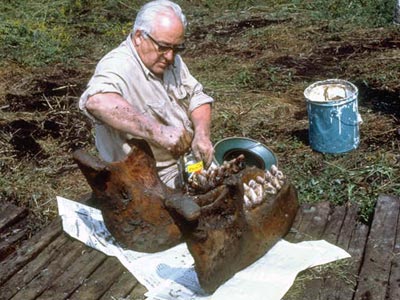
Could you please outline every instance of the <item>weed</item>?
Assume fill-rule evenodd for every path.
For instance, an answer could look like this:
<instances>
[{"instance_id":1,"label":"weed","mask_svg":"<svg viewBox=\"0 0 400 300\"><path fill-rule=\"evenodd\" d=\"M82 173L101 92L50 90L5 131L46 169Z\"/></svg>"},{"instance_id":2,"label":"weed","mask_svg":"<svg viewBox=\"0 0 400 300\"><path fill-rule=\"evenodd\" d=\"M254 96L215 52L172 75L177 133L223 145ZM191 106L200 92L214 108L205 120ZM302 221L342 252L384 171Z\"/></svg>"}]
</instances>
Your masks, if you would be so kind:
<instances>
[{"instance_id":1,"label":"weed","mask_svg":"<svg viewBox=\"0 0 400 300\"><path fill-rule=\"evenodd\" d=\"M254 72L250 72L249 70L245 69L243 70L242 70L237 74L237 78L236 80L240 87L250 87L250 89L253 85L255 80L254 77Z\"/></svg>"}]
</instances>

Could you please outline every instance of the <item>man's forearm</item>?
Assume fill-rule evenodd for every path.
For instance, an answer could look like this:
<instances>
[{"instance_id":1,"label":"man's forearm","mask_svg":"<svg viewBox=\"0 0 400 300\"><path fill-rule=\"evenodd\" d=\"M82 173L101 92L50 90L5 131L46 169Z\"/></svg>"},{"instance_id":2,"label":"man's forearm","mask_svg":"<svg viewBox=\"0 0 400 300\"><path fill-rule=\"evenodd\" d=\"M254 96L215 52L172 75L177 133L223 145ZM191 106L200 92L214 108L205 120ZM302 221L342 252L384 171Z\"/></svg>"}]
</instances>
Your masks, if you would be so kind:
<instances>
[{"instance_id":1,"label":"man's forearm","mask_svg":"<svg viewBox=\"0 0 400 300\"><path fill-rule=\"evenodd\" d=\"M210 134L211 120L212 112L211 105L209 104L203 104L192 111L191 115L191 119L194 127L195 135L200 135L205 137L210 138Z\"/></svg>"},{"instance_id":2,"label":"man's forearm","mask_svg":"<svg viewBox=\"0 0 400 300\"><path fill-rule=\"evenodd\" d=\"M111 127L115 129L132 135L138 138L140 138L164 148L176 157L184 153L189 149L192 137L184 128L164 125L140 112L131 105L122 97L118 94L114 93L102 93L91 96L86 103L87 110L97 118Z\"/></svg>"},{"instance_id":3,"label":"man's forearm","mask_svg":"<svg viewBox=\"0 0 400 300\"><path fill-rule=\"evenodd\" d=\"M120 131L134 135L134 136L147 139L156 132L161 130L160 124L154 122L131 106L123 97L115 93L106 93L102 94L97 94L90 97L86 103L86 107L90 113L94 115L98 119L103 122Z\"/></svg>"}]
</instances>

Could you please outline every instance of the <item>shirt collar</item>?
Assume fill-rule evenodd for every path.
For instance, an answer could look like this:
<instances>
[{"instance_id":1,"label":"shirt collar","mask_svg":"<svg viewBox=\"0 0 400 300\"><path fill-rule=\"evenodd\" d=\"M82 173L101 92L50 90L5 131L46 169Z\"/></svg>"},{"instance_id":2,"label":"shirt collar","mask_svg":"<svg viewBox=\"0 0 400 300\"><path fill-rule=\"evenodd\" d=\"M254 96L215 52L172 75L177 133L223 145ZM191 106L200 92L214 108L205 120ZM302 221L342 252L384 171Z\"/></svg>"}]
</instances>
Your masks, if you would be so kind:
<instances>
[{"instance_id":1,"label":"shirt collar","mask_svg":"<svg viewBox=\"0 0 400 300\"><path fill-rule=\"evenodd\" d=\"M132 40L133 34L134 33L130 33L127 38L126 41L128 46L132 53L134 57L138 62L141 67L143 72L145 75L148 80L149 78L150 77L156 77L144 64L139 55L137 52Z\"/></svg>"}]
</instances>

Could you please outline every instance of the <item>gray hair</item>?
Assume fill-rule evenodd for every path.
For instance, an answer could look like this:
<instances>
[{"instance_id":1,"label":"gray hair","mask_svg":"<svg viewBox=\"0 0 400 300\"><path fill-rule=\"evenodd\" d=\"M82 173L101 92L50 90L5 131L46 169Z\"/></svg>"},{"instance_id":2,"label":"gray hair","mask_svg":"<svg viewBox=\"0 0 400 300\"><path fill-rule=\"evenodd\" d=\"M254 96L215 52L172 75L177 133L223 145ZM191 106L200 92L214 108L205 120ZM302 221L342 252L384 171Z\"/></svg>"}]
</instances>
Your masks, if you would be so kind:
<instances>
[{"instance_id":1,"label":"gray hair","mask_svg":"<svg viewBox=\"0 0 400 300\"><path fill-rule=\"evenodd\" d=\"M186 30L187 22L186 17L183 13L179 5L171 1L165 0L157 0L149 2L142 7L137 14L135 22L133 28L133 32L136 32L138 30L142 30L151 33L154 25L155 21L160 14L167 12L173 12L181 21Z\"/></svg>"}]
</instances>

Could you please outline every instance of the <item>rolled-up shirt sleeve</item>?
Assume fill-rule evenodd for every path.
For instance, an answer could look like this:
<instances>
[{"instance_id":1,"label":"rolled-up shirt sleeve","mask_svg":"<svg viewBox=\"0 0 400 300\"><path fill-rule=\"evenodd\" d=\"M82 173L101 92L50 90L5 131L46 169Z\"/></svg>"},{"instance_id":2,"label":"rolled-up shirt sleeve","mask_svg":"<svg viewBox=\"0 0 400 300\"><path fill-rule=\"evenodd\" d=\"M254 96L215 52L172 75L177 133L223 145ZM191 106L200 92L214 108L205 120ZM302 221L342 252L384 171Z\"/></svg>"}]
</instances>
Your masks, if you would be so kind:
<instances>
[{"instance_id":1,"label":"rolled-up shirt sleeve","mask_svg":"<svg viewBox=\"0 0 400 300\"><path fill-rule=\"evenodd\" d=\"M181 76L182 83L189 94L189 104L188 108L189 112L191 112L200 106L207 103L212 104L214 101L214 99L205 93L204 93L202 84L199 83L190 73L185 63L181 59L179 60Z\"/></svg>"},{"instance_id":2,"label":"rolled-up shirt sleeve","mask_svg":"<svg viewBox=\"0 0 400 300\"><path fill-rule=\"evenodd\" d=\"M79 100L79 106L80 110L86 114L90 118L97 123L101 122L93 116L86 108L86 104L89 98L94 95L100 93L117 93L123 96L126 83L124 79L116 72L113 70L113 66L118 65L118 62L113 62L111 60L107 61L104 61L97 66L95 73L90 80L85 90L81 96Z\"/></svg>"}]
</instances>

